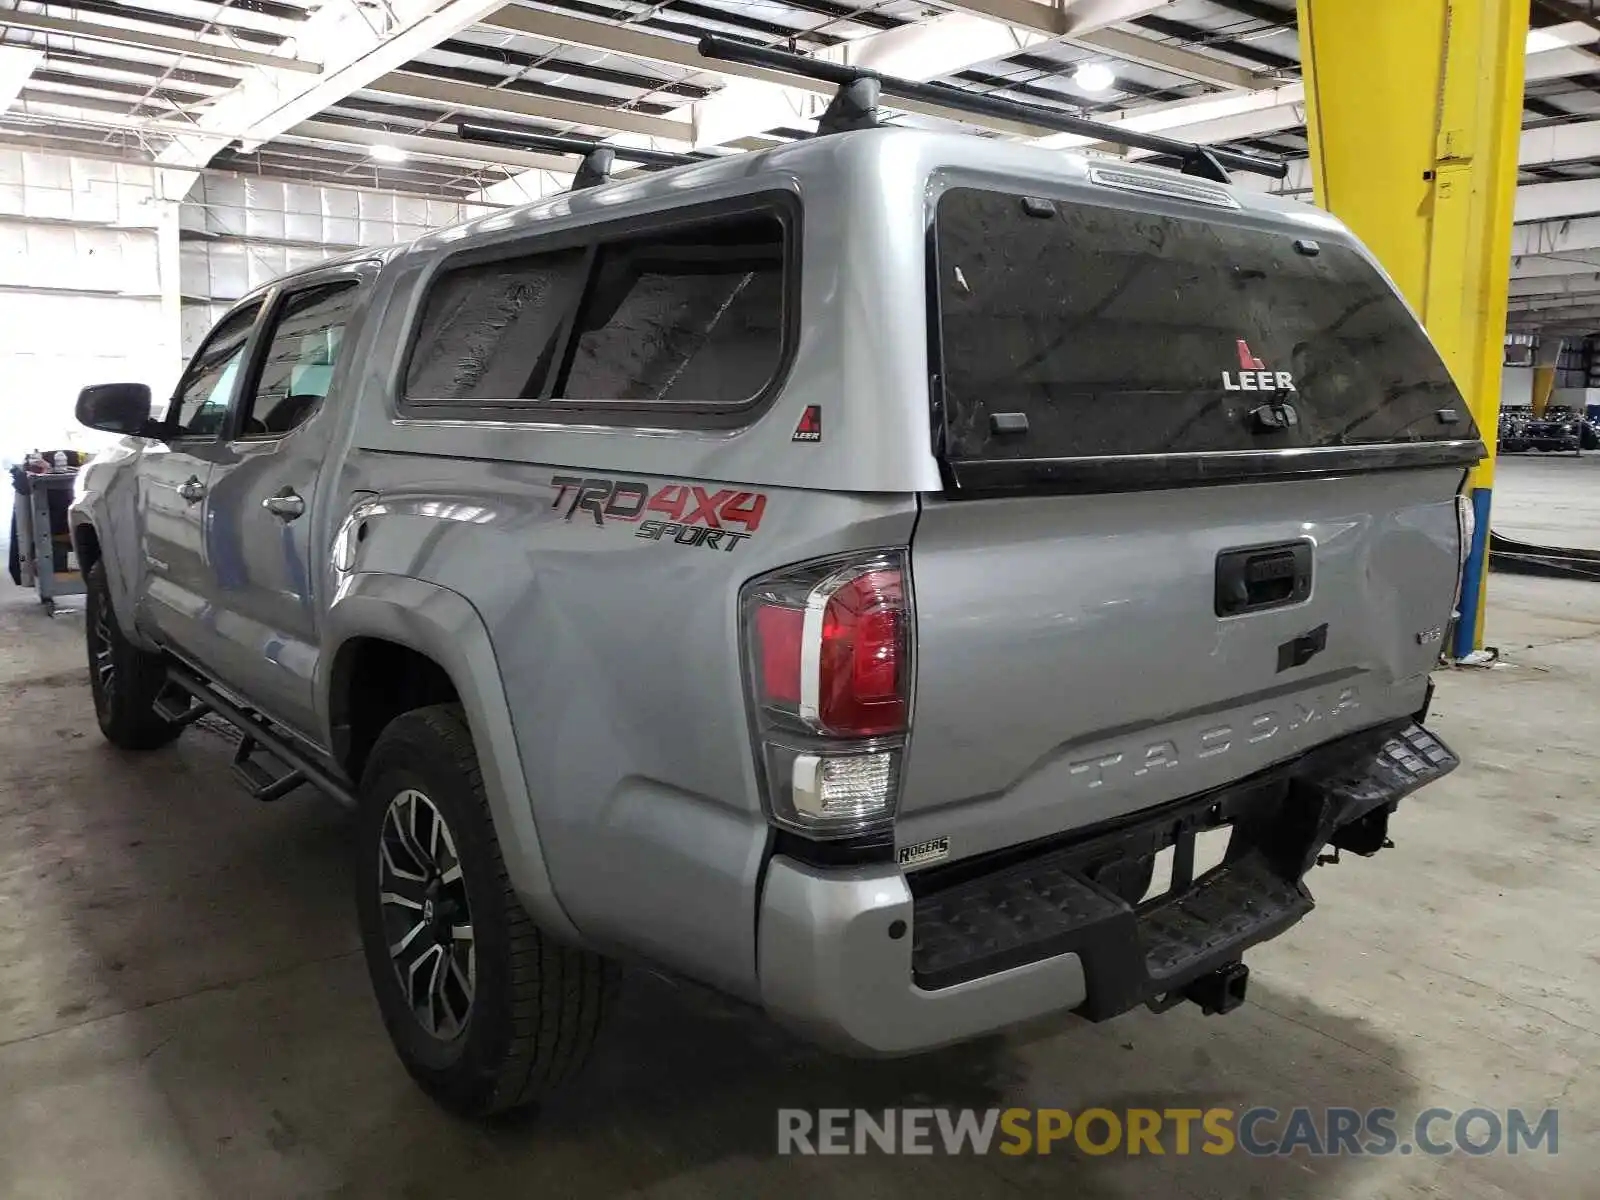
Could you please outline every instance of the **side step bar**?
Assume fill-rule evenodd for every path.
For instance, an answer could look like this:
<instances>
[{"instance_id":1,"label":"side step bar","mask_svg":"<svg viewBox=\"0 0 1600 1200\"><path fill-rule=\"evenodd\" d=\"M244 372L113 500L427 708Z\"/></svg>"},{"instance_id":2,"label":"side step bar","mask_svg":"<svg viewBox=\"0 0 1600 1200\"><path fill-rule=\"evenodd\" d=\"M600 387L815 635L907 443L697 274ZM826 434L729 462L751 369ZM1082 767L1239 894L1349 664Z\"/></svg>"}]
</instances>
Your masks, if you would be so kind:
<instances>
[{"instance_id":1,"label":"side step bar","mask_svg":"<svg viewBox=\"0 0 1600 1200\"><path fill-rule=\"evenodd\" d=\"M303 754L262 715L232 703L202 679L177 666L169 668L168 684L186 694L190 701L187 709L176 709L164 701L159 705L162 715L178 724L188 724L211 711L237 728L242 736L233 760L233 770L256 800L267 802L279 799L304 783L309 783L347 807L354 808L357 802L349 788ZM264 750L288 769L282 775L273 775L255 756Z\"/></svg>"}]
</instances>

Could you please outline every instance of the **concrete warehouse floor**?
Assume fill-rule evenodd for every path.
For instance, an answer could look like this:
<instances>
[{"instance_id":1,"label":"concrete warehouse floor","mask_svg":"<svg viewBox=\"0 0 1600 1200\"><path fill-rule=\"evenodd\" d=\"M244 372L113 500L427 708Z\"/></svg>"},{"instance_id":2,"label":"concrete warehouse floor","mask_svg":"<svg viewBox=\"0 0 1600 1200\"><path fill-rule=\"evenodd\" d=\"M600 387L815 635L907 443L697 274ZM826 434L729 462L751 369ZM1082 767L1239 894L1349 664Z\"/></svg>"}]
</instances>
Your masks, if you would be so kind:
<instances>
[{"instance_id":1,"label":"concrete warehouse floor","mask_svg":"<svg viewBox=\"0 0 1600 1200\"><path fill-rule=\"evenodd\" d=\"M905 1196L1256 1197L1594 1197L1600 1168L1600 874L1594 867L1600 735L1600 584L1495 577L1489 630L1512 665L1442 677L1434 725L1468 760L1458 774L1406 803L1392 829L1397 849L1313 873L1320 909L1279 941L1252 953L1251 1002L1230 1017L1205 1018L1193 1006L1091 1026L1065 1022L913 1060L879 1063L837 1060L702 992L636 972L591 1073L540 1117L481 1128L443 1116L403 1076L382 1034L357 950L344 814L309 793L263 806L243 797L227 773L227 743L201 728L155 756L123 757L101 742L91 714L77 613L51 619L21 590L4 589L0 617L0 1196L178 1200L189 1197L659 1197ZM1046 1158L774 1158L777 1107L977 1106L1392 1106L1406 1119L1428 1107L1561 1107L1559 1155L1282 1159L1087 1156L1074 1149Z\"/></svg>"},{"instance_id":2,"label":"concrete warehouse floor","mask_svg":"<svg viewBox=\"0 0 1600 1200\"><path fill-rule=\"evenodd\" d=\"M1529 452L1499 456L1496 460L1493 513L1493 527L1504 536L1541 546L1600 550L1600 451L1581 455Z\"/></svg>"}]
</instances>

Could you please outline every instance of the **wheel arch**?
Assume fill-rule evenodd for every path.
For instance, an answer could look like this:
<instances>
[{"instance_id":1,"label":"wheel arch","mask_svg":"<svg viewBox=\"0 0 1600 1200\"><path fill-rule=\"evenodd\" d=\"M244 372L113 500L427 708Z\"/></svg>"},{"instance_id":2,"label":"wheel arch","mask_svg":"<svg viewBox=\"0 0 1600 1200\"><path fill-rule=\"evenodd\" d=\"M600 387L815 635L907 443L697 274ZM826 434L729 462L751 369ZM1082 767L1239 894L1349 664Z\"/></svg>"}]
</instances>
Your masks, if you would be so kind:
<instances>
[{"instance_id":1,"label":"wheel arch","mask_svg":"<svg viewBox=\"0 0 1600 1200\"><path fill-rule=\"evenodd\" d=\"M383 573L356 573L343 580L327 613L322 641L325 648L317 673L318 704L327 724L328 743L356 781L362 758L381 728L373 729L379 715L389 719L407 709L392 710L397 697L429 703L459 701L465 713L482 773L490 811L512 886L531 915L548 931L573 941L582 939L557 900L550 880L525 779L511 714L488 630L473 605L462 595L438 584ZM376 712L354 712L380 695ZM384 683L399 678L392 694L383 691Z\"/></svg>"},{"instance_id":2,"label":"wheel arch","mask_svg":"<svg viewBox=\"0 0 1600 1200\"><path fill-rule=\"evenodd\" d=\"M98 534L92 522L79 514L70 525L72 543L78 560L80 570L85 576L102 559L102 551Z\"/></svg>"},{"instance_id":3,"label":"wheel arch","mask_svg":"<svg viewBox=\"0 0 1600 1200\"><path fill-rule=\"evenodd\" d=\"M120 553L114 527L102 534L102 527L107 515L78 502L68 509L68 528L81 573L86 585L91 570L98 565L102 566L113 612L124 635L142 650L155 650L156 646L139 627L137 613L138 564L129 561L126 550Z\"/></svg>"}]
</instances>

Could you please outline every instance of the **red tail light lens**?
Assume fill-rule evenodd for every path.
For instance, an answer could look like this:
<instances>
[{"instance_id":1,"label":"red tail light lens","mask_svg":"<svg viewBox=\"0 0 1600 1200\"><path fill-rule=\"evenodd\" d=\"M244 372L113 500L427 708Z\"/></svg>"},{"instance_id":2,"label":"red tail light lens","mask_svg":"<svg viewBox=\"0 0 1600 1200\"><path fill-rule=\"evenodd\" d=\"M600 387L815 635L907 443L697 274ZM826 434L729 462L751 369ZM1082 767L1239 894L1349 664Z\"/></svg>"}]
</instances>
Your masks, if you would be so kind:
<instances>
[{"instance_id":1,"label":"red tail light lens","mask_svg":"<svg viewBox=\"0 0 1600 1200\"><path fill-rule=\"evenodd\" d=\"M903 581L899 570L871 570L845 582L827 599L821 622L818 662L818 722L830 733L847 736L873 736L904 731L906 716L906 699L902 681L905 654Z\"/></svg>"},{"instance_id":2,"label":"red tail light lens","mask_svg":"<svg viewBox=\"0 0 1600 1200\"><path fill-rule=\"evenodd\" d=\"M784 705L798 705L800 698L800 676L801 646L805 614L802 609L785 607L775 604L762 604L755 609L755 622L760 662L762 696L768 701Z\"/></svg>"},{"instance_id":3,"label":"red tail light lens","mask_svg":"<svg viewBox=\"0 0 1600 1200\"><path fill-rule=\"evenodd\" d=\"M871 737L904 732L907 717L909 642L904 580L901 567L876 558L869 564L814 572L812 579L800 574L763 581L754 600L753 623L759 697L763 704L790 713L813 732L836 737Z\"/></svg>"}]
</instances>

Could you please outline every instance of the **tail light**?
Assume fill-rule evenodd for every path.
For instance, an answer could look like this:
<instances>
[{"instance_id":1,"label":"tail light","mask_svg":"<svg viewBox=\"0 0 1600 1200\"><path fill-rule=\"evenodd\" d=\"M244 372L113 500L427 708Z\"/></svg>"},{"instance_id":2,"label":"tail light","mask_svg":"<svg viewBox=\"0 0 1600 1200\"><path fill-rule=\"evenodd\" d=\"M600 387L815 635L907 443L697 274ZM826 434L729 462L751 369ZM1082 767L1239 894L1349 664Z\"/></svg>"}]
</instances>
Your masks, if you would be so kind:
<instances>
[{"instance_id":1,"label":"tail light","mask_svg":"<svg viewBox=\"0 0 1600 1200\"><path fill-rule=\"evenodd\" d=\"M746 585L742 599L743 632L754 732L769 813L776 822L821 838L852 836L893 822L908 718L912 665L911 613L904 556L896 550L805 563L757 578Z\"/></svg>"},{"instance_id":2,"label":"tail light","mask_svg":"<svg viewBox=\"0 0 1600 1200\"><path fill-rule=\"evenodd\" d=\"M1458 566L1456 587L1452 609L1452 619L1459 618L1465 580L1466 565L1473 549L1477 522L1474 499L1471 493L1463 492L1456 495L1458 534Z\"/></svg>"}]
</instances>

